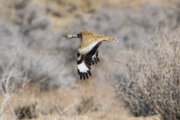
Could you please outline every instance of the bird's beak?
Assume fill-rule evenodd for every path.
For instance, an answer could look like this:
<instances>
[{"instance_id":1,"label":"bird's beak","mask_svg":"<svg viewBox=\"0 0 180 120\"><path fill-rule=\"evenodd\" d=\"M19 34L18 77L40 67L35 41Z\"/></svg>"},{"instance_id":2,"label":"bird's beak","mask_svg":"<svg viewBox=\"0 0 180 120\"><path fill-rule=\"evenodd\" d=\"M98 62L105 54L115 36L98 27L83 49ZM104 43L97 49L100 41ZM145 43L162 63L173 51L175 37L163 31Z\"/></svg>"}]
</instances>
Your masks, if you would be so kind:
<instances>
[{"instance_id":1,"label":"bird's beak","mask_svg":"<svg viewBox=\"0 0 180 120\"><path fill-rule=\"evenodd\" d=\"M69 34L65 34L65 37L69 39L74 38L78 38L78 36L76 35Z\"/></svg>"}]
</instances>

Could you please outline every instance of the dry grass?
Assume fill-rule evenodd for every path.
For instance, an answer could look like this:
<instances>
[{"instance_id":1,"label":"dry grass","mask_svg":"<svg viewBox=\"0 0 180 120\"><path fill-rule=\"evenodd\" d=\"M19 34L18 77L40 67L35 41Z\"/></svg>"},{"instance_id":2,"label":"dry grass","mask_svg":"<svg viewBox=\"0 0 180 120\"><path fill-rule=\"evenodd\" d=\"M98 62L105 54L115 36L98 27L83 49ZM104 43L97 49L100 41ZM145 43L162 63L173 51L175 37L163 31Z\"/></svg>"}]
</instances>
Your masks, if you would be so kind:
<instances>
[{"instance_id":1,"label":"dry grass","mask_svg":"<svg viewBox=\"0 0 180 120\"><path fill-rule=\"evenodd\" d=\"M114 6L124 8L130 8L135 10L139 10L141 5L148 3L162 3L166 6L170 7L174 6L174 2L176 6L176 0L170 0L172 1L166 0L132 0L134 1L128 0L95 0L97 1L89 0L53 0L50 2L47 0L26 0L26 2L23 1L25 0L14 0L16 1L10 0L8 1L0 0L1 5L0 6L0 15L4 17L3 18L9 21L14 20L15 15L17 11L17 6L25 6L26 4L27 3L33 5L37 7L43 8L47 15L53 25L54 26L58 28L65 28L72 23L73 23L76 18L81 16L85 14L91 14L93 13L100 8L110 6Z\"/></svg>"},{"instance_id":2,"label":"dry grass","mask_svg":"<svg viewBox=\"0 0 180 120\"><path fill-rule=\"evenodd\" d=\"M146 116L156 114L160 114L163 120L178 120L180 117L180 88L180 45L179 36L177 30L175 33L166 35L157 35L161 37L156 37L153 41L151 45L146 46L133 57L132 61L128 64L130 79L120 84L119 90L121 91L121 94L129 107L130 107L132 113L133 113L137 116L142 115Z\"/></svg>"},{"instance_id":3,"label":"dry grass","mask_svg":"<svg viewBox=\"0 0 180 120\"><path fill-rule=\"evenodd\" d=\"M4 111L2 115L1 113L0 119L6 120L7 119L26 118L24 119L30 118L33 120L46 120L50 119L75 120L117 120L159 120L159 117L157 116L146 118L142 117L138 118L133 117L124 107L123 102L117 102L114 91L110 84L87 82L81 82L76 87L72 88L65 88L44 92L40 92L38 84L29 84L23 87L23 91L19 92L13 93L8 99L7 104L4 104ZM1 106L5 99L1 96L0 102Z\"/></svg>"},{"instance_id":4,"label":"dry grass","mask_svg":"<svg viewBox=\"0 0 180 120\"><path fill-rule=\"evenodd\" d=\"M93 13L100 8L110 6L114 6L122 8L129 8L135 10L139 10L141 7L141 5L151 3L163 3L165 6L172 7L172 2L170 2L167 0L127 0L95 0L97 1L89 0L53 0L50 2L47 0L37 0L39 1L34 0L32 3L39 6L47 6L48 14L49 17L53 26L60 28L65 28L75 20L75 18L80 17L85 14L91 14Z\"/></svg>"},{"instance_id":5,"label":"dry grass","mask_svg":"<svg viewBox=\"0 0 180 120\"><path fill-rule=\"evenodd\" d=\"M107 0L103 1L77 0L72 1L60 0L54 0L50 2L47 0L33 0L29 3L28 0L20 0L10 1L6 4L0 0L5 5L0 7L4 11L0 11L0 16L8 17L8 20L13 19L11 23L0 21L0 89L1 94L0 101L0 119L4 120L15 119L29 119L44 120L48 119L77 120L159 120L160 116L144 117L134 117L129 111L137 115L153 115L158 112L165 120L166 115L174 116L179 109L179 103L173 97L169 103L169 98L180 93L178 88L174 81L179 78L179 67L175 66L179 64L178 44L179 36L160 37L156 38L155 41L140 52L138 51L141 47L142 43L146 43L147 38L152 37L157 26L164 28L164 24L168 23L170 17L173 22L177 15L173 12L164 13L161 7L152 5L148 6L144 5L140 11L136 11L141 5L151 0ZM61 35L67 32L78 32L84 29L89 29L103 34L114 35L120 40L118 43L109 45L105 43L102 47L101 55L102 53L101 63L97 64L97 69L92 68L94 73L89 82L84 82L76 83L78 77L76 73L75 60L75 51L80 41L67 41ZM127 62L131 54L135 55L137 51L138 55L129 64L129 69L130 79L125 77L127 72L123 64ZM113 81L119 79L120 88L116 90L121 92L122 98L117 97L114 89L108 81L115 82ZM60 28L68 26L70 27L59 32L50 25L52 24ZM125 106L122 100L124 98L130 109ZM159 99L162 104L156 104L160 102L148 96ZM72 25L74 18L79 22ZM90 13L94 13L93 16L85 16ZM105 8L95 12L99 7ZM165 27L173 27L172 23ZM164 114L166 108L169 113ZM170 93L172 88L175 92ZM8 4L12 4L9 9ZM167 99L163 99L165 94ZM164 0L160 0L167 4ZM6 16L7 13L10 17Z\"/></svg>"}]
</instances>

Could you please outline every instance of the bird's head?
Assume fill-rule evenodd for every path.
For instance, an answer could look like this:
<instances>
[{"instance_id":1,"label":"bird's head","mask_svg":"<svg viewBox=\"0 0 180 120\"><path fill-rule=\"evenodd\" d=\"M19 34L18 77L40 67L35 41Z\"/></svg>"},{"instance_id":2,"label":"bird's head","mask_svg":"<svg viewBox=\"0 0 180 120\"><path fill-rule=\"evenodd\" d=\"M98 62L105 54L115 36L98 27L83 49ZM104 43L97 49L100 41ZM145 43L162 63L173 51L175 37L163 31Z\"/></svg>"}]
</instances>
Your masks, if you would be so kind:
<instances>
[{"instance_id":1,"label":"bird's head","mask_svg":"<svg viewBox=\"0 0 180 120\"><path fill-rule=\"evenodd\" d=\"M76 38L78 38L78 35L66 34L64 36L69 39Z\"/></svg>"}]
</instances>

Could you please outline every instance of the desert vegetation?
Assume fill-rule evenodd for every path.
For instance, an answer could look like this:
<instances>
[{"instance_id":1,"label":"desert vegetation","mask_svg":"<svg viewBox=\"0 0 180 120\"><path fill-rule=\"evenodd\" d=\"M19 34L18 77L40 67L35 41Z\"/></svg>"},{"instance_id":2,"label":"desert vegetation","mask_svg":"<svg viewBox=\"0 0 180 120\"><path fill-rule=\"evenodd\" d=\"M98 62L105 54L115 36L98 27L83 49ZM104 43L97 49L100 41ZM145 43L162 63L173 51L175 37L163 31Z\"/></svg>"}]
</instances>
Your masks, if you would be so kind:
<instances>
[{"instance_id":1,"label":"desert vegetation","mask_svg":"<svg viewBox=\"0 0 180 120\"><path fill-rule=\"evenodd\" d=\"M7 120L25 119L44 120L48 119L61 120L157 120L180 120L180 27L180 17L179 0L160 0L156 1L144 0L134 0L133 2L129 0L99 0L95 1L87 0L76 0L72 1L62 0L52 0L51 2L47 0L10 0L8 1L0 0L0 120ZM63 37L65 33L78 33L84 30L88 30L113 37L119 40L117 43L108 44L104 43L101 47L100 58L101 62L93 68L93 77L86 81L80 81L76 72L76 50L79 44L79 40L68 40Z\"/></svg>"},{"instance_id":2,"label":"desert vegetation","mask_svg":"<svg viewBox=\"0 0 180 120\"><path fill-rule=\"evenodd\" d=\"M146 116L157 114L161 115L163 120L178 120L180 112L179 109L179 103L180 99L179 95L180 89L179 85L180 77L179 68L180 62L179 64L180 55L179 53L180 49L180 45L179 36L177 33L173 34L169 34L167 35L159 35L152 40L152 46L144 46L144 48L135 55L127 65L129 72L129 77L126 81L118 82L120 87L117 87L124 99L127 105L130 109L134 115L139 116L141 115Z\"/></svg>"}]
</instances>

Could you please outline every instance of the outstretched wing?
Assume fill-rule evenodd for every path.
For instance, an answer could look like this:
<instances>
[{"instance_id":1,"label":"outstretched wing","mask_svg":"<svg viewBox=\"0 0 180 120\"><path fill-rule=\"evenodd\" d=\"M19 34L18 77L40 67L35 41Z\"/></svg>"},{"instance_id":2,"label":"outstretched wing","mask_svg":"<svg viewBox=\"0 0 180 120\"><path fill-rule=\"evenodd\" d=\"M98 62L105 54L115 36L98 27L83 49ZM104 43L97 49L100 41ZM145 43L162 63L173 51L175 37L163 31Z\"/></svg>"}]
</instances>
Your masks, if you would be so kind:
<instances>
[{"instance_id":1,"label":"outstretched wing","mask_svg":"<svg viewBox=\"0 0 180 120\"><path fill-rule=\"evenodd\" d=\"M98 62L99 61L98 56L98 51L97 51L99 47L101 44L101 42L100 42L96 44L88 53L84 55L80 55L78 52L77 57L78 57L77 64L78 74L80 75L80 79L82 79L83 77L84 80L89 78L90 75L91 77L91 71L90 73L91 65Z\"/></svg>"},{"instance_id":2,"label":"outstretched wing","mask_svg":"<svg viewBox=\"0 0 180 120\"><path fill-rule=\"evenodd\" d=\"M94 66L95 62L96 64L100 61L98 57L98 50L92 57L92 63Z\"/></svg>"}]
</instances>

